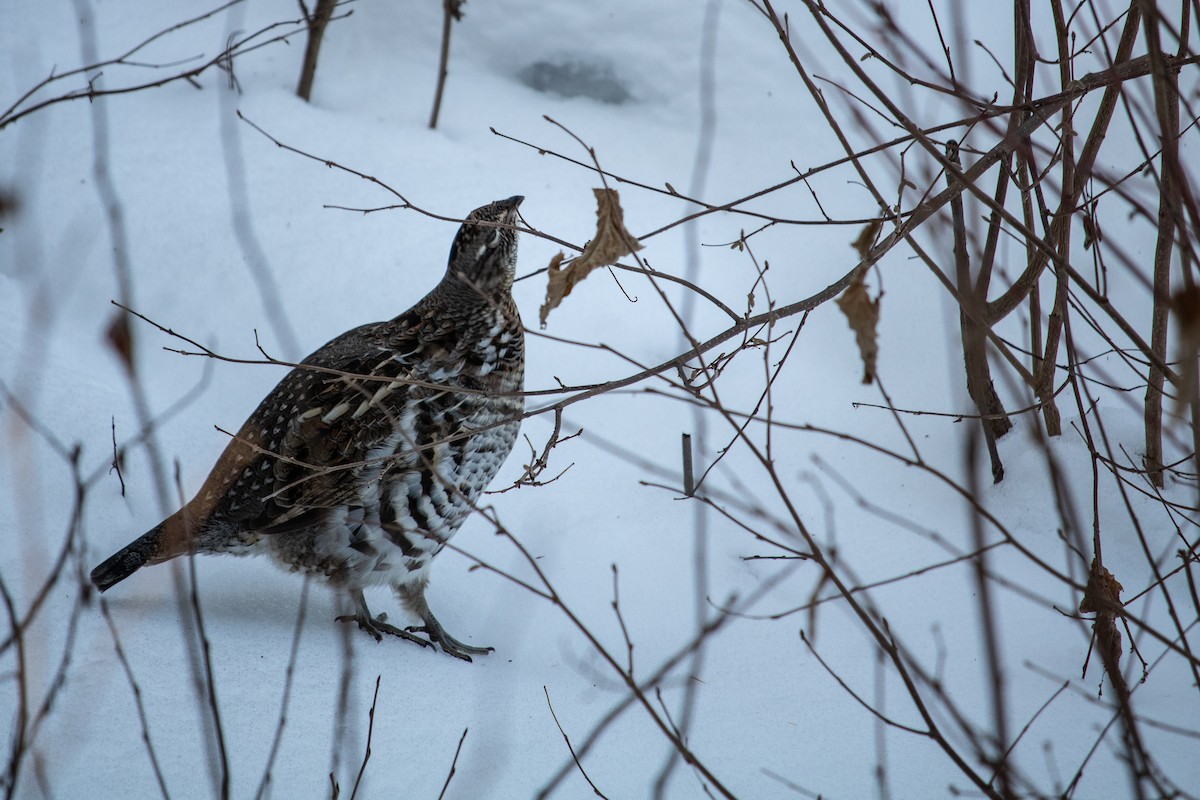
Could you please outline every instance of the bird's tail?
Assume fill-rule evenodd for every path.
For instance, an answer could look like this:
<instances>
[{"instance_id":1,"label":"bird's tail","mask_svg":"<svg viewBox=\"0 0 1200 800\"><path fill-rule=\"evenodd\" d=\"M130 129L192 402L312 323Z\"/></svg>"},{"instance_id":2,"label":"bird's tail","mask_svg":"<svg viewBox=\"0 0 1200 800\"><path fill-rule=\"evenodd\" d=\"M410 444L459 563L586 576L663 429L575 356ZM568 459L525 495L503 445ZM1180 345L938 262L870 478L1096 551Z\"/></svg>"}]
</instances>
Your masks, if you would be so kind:
<instances>
[{"instance_id":1,"label":"bird's tail","mask_svg":"<svg viewBox=\"0 0 1200 800\"><path fill-rule=\"evenodd\" d=\"M102 592L123 580L151 560L156 553L162 538L163 524L155 527L116 553L92 570L91 579L94 585Z\"/></svg>"},{"instance_id":2,"label":"bird's tail","mask_svg":"<svg viewBox=\"0 0 1200 800\"><path fill-rule=\"evenodd\" d=\"M123 580L145 565L163 562L188 552L191 538L184 533L186 527L181 520L182 512L178 512L138 538L93 569L91 573L91 581L102 593Z\"/></svg>"}]
</instances>

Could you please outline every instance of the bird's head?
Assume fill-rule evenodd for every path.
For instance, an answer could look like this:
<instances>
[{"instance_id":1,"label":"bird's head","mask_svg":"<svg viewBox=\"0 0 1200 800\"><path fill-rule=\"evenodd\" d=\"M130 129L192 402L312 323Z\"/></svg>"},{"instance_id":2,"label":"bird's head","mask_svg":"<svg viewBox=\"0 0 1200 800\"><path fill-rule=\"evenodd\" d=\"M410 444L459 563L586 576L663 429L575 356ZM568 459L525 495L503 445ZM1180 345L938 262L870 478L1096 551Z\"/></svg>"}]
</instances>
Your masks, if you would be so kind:
<instances>
[{"instance_id":1,"label":"bird's head","mask_svg":"<svg viewBox=\"0 0 1200 800\"><path fill-rule=\"evenodd\" d=\"M450 250L447 277L489 295L510 291L515 270L517 251L517 232L512 227L518 219L518 208L524 198L518 195L482 206L469 214L457 234Z\"/></svg>"}]
</instances>

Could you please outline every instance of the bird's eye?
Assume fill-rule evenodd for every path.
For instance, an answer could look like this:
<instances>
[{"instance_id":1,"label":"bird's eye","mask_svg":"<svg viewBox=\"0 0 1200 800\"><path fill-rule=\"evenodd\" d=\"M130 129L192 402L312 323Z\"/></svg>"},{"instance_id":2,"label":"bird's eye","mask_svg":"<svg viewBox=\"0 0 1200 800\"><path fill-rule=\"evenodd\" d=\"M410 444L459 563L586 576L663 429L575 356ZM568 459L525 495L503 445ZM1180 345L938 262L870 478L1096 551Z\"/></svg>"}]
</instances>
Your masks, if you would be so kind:
<instances>
[{"instance_id":1,"label":"bird's eye","mask_svg":"<svg viewBox=\"0 0 1200 800\"><path fill-rule=\"evenodd\" d=\"M501 229L497 228L491 237L488 242L488 247L494 248L500 244L502 232Z\"/></svg>"}]
</instances>

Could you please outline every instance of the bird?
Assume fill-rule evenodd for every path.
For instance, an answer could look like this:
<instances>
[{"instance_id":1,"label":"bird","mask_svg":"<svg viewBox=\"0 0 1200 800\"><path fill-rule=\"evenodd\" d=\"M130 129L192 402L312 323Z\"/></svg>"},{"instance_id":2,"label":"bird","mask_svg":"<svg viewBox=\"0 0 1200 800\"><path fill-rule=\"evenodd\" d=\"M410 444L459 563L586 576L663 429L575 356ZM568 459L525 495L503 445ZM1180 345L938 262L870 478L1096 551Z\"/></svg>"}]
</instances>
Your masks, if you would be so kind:
<instances>
[{"instance_id":1,"label":"bird","mask_svg":"<svg viewBox=\"0 0 1200 800\"><path fill-rule=\"evenodd\" d=\"M524 330L512 292L517 255L517 223L522 196L515 196L479 207L465 218L451 245L445 276L422 300L392 320L359 326L327 342L290 371L270 392L231 439L193 500L92 570L91 582L103 593L145 566L192 554L266 555L290 571L312 575L349 595L355 614L343 616L379 641L384 633L440 649L467 662L495 648L466 645L449 635L431 611L425 597L431 563L469 515L513 448L524 407ZM421 625L400 629L368 611L363 589L387 584Z\"/></svg>"}]
</instances>

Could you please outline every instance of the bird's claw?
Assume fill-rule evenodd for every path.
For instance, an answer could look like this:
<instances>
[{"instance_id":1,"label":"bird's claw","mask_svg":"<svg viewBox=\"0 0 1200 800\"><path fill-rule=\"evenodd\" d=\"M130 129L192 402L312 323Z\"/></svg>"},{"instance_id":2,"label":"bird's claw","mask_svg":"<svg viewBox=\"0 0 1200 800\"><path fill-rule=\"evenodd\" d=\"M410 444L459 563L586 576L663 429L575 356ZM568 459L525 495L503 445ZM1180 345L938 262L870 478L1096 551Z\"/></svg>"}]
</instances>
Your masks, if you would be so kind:
<instances>
[{"instance_id":1,"label":"bird's claw","mask_svg":"<svg viewBox=\"0 0 1200 800\"><path fill-rule=\"evenodd\" d=\"M447 633L437 621L433 620L431 625L429 621L419 626L411 626L406 629L409 634L423 633L429 636L431 640L441 646L442 650L448 654L469 662L473 662L472 655L483 656L495 651L495 647L478 647L465 644L455 639Z\"/></svg>"},{"instance_id":2,"label":"bird's claw","mask_svg":"<svg viewBox=\"0 0 1200 800\"><path fill-rule=\"evenodd\" d=\"M384 633L410 641L425 647L433 647L433 641L415 635L408 630L398 628L385 621L385 617L382 613L379 617L374 618L362 615L345 615L336 617L337 622L355 622L363 630L372 636L377 642L381 641Z\"/></svg>"}]
</instances>

